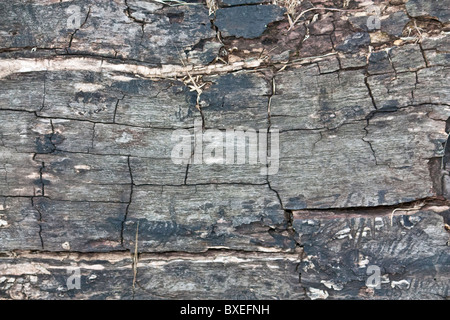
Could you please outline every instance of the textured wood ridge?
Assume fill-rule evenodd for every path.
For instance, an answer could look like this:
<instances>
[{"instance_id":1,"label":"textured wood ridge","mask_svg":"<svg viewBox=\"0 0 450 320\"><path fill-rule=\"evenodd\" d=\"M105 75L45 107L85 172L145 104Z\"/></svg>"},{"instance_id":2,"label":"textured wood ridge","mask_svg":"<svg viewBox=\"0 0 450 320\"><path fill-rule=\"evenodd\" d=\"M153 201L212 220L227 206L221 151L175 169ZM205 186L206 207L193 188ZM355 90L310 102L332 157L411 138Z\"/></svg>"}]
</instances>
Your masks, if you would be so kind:
<instances>
[{"instance_id":1,"label":"textured wood ridge","mask_svg":"<svg viewBox=\"0 0 450 320\"><path fill-rule=\"evenodd\" d=\"M13 0L0 2L0 299L447 299L450 295L450 192L448 135L450 128L450 20L449 1L398 0L384 1L300 1L293 12L285 1L224 0L209 8L204 2L193 0L188 2L116 0L33 1ZM269 133L265 152L271 163L200 163L195 133L232 129ZM182 132L194 146L186 161L173 161L173 132ZM66 281L74 267L81 271L81 289L68 288ZM367 284L369 266L380 268L380 287ZM279 160L272 151L274 132L279 132ZM249 152L262 149L249 139ZM380 28L371 28L370 19L378 19Z\"/></svg>"}]
</instances>

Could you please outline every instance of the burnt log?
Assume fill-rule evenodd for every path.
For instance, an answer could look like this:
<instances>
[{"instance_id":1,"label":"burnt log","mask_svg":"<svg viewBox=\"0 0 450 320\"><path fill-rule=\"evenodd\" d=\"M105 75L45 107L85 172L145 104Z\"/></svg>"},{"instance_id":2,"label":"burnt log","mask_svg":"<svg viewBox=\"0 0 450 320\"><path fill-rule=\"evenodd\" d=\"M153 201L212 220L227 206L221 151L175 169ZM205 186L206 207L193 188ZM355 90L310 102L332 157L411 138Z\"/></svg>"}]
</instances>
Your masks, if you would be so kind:
<instances>
[{"instance_id":1,"label":"burnt log","mask_svg":"<svg viewBox=\"0 0 450 320\"><path fill-rule=\"evenodd\" d=\"M449 176L450 83L449 1L213 1L55 0L35 1L15 0L0 3L0 256L0 299L447 299L450 295L450 180Z\"/></svg>"}]
</instances>

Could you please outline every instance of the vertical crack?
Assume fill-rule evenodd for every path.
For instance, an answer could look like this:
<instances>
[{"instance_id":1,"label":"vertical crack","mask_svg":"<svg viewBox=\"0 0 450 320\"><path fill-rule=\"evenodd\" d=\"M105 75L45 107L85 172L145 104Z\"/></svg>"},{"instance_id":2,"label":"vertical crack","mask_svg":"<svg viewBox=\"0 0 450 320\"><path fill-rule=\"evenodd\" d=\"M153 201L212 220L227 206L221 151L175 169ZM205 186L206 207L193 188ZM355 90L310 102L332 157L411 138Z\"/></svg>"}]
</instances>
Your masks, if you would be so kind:
<instances>
[{"instance_id":1,"label":"vertical crack","mask_svg":"<svg viewBox=\"0 0 450 320\"><path fill-rule=\"evenodd\" d=\"M369 128L370 119L376 114L378 109L372 92L370 86L368 82L368 72L366 69L366 75L364 78L364 82L366 86L374 108L375 110L369 113L366 118L366 126L362 129L366 132L363 138L362 136L362 140L368 144L370 149L372 152L374 159L376 165L378 165L378 161L376 157L376 154L371 142L367 139L368 134L369 136L368 126Z\"/></svg>"},{"instance_id":2,"label":"vertical crack","mask_svg":"<svg viewBox=\"0 0 450 320\"><path fill-rule=\"evenodd\" d=\"M54 120L50 119L50 123L52 132L51 133L48 139L52 147L52 151L49 153L54 153L57 148L54 141L55 135L55 130L54 126L53 121Z\"/></svg>"},{"instance_id":3,"label":"vertical crack","mask_svg":"<svg viewBox=\"0 0 450 320\"><path fill-rule=\"evenodd\" d=\"M295 243L295 248L300 248L301 244L297 240L295 231L293 227L293 214L292 210L288 210L284 208L283 202L280 195L278 191L273 188L270 182L269 175L269 139L269 135L271 132L272 125L271 120L271 106L272 98L276 93L276 77L274 73L268 81L270 88L270 92L268 97L267 108L268 126L267 130L266 151L266 179L267 185L270 190L275 193L277 199L280 205L280 209L284 211L284 215L285 225L284 229L287 233L289 238ZM301 257L299 254L299 265L301 262Z\"/></svg>"},{"instance_id":4,"label":"vertical crack","mask_svg":"<svg viewBox=\"0 0 450 320\"><path fill-rule=\"evenodd\" d=\"M271 90L269 95L268 98L267 108L268 126L267 130L266 151L266 159L270 159L269 158L269 135L271 131L270 130L272 126L271 119L271 104L272 98L276 93L276 88L275 75L272 75L272 76L268 82L269 82ZM270 190L271 190L275 193L280 204L282 210L285 210L280 196L278 192L274 189L272 187L270 183L269 176L269 165L268 160L266 160L266 178L267 184Z\"/></svg>"},{"instance_id":5,"label":"vertical crack","mask_svg":"<svg viewBox=\"0 0 450 320\"><path fill-rule=\"evenodd\" d=\"M113 123L116 123L116 116L119 103L121 101L125 98L125 95L123 95L122 98L117 99L117 100L114 111L113 118Z\"/></svg>"},{"instance_id":6,"label":"vertical crack","mask_svg":"<svg viewBox=\"0 0 450 320\"><path fill-rule=\"evenodd\" d=\"M366 119L366 126L362 129L366 132L365 133L364 137L362 137L362 140L368 144L371 151L372 152L375 163L377 165L379 164L377 159L375 151L372 144L368 139L367 141L367 137L369 134L368 128L370 119L374 114L373 112L372 115Z\"/></svg>"},{"instance_id":7,"label":"vertical crack","mask_svg":"<svg viewBox=\"0 0 450 320\"><path fill-rule=\"evenodd\" d=\"M314 152L317 144L318 143L323 139L323 135L322 131L317 132L320 134L318 135L320 135L318 140L313 143L312 152Z\"/></svg>"},{"instance_id":8,"label":"vertical crack","mask_svg":"<svg viewBox=\"0 0 450 320\"><path fill-rule=\"evenodd\" d=\"M364 82L367 88L369 96L371 99L374 109L376 110L378 109L373 95L372 91L368 82L368 76L366 73L366 76L364 78Z\"/></svg>"},{"instance_id":9,"label":"vertical crack","mask_svg":"<svg viewBox=\"0 0 450 320\"><path fill-rule=\"evenodd\" d=\"M212 16L212 18L210 18L211 29L215 31L217 40L223 45L224 45L223 41L221 39L221 34L219 28L215 25L216 15L216 10L218 10L218 4L216 0L206 0L206 4L209 10L209 16Z\"/></svg>"},{"instance_id":10,"label":"vertical crack","mask_svg":"<svg viewBox=\"0 0 450 320\"><path fill-rule=\"evenodd\" d=\"M269 189L273 191L276 195L279 201L282 210L283 209L284 210L282 202L280 197L277 191L272 188L270 184L269 176L268 171L269 173L269 164L267 159L269 158L269 138L270 130L272 125L271 120L271 101L273 96L276 92L275 75L272 75L271 79L268 81L270 85L271 90L269 96L268 95L267 109L267 113L268 125L267 130L266 151L266 179Z\"/></svg>"},{"instance_id":11,"label":"vertical crack","mask_svg":"<svg viewBox=\"0 0 450 320\"><path fill-rule=\"evenodd\" d=\"M41 108L40 107L39 112L42 112L43 108L44 110L45 105L46 91L47 73L49 71L45 71L44 74L43 92L43 96ZM38 117L37 113L36 116L37 117Z\"/></svg>"},{"instance_id":12,"label":"vertical crack","mask_svg":"<svg viewBox=\"0 0 450 320\"><path fill-rule=\"evenodd\" d=\"M189 168L189 162L186 167L185 175L184 180L184 185L188 184L187 183L188 174ZM193 155L192 153L191 157L192 159Z\"/></svg>"},{"instance_id":13,"label":"vertical crack","mask_svg":"<svg viewBox=\"0 0 450 320\"><path fill-rule=\"evenodd\" d=\"M31 197L31 204L33 208L35 208L39 215L38 220L39 229L38 233L40 240L42 250L45 250L44 243L42 235L42 213L39 207L39 206L34 204L34 197Z\"/></svg>"},{"instance_id":14,"label":"vertical crack","mask_svg":"<svg viewBox=\"0 0 450 320\"><path fill-rule=\"evenodd\" d=\"M138 45L139 48L140 46L141 48L145 33L145 27L146 23L145 20L141 20L132 16L131 8L130 7L127 0L124 0L124 5L125 3L126 8L124 11L125 15L132 21L141 25L141 30L142 34L141 37L140 42ZM117 53L116 54L117 56Z\"/></svg>"},{"instance_id":15,"label":"vertical crack","mask_svg":"<svg viewBox=\"0 0 450 320\"><path fill-rule=\"evenodd\" d=\"M130 162L131 155L128 155L127 160L128 167L131 181L130 190L129 201L126 207L126 208L123 220L121 224L121 228L120 239L121 245L123 248L124 242L124 229L126 221L127 221L129 210L132 200L134 188L134 182L131 165Z\"/></svg>"},{"instance_id":16,"label":"vertical crack","mask_svg":"<svg viewBox=\"0 0 450 320\"><path fill-rule=\"evenodd\" d=\"M422 56L424 60L425 64L425 65L428 69L430 66L429 62L427 58L424 50L421 43L419 41L419 46Z\"/></svg>"},{"instance_id":17,"label":"vertical crack","mask_svg":"<svg viewBox=\"0 0 450 320\"><path fill-rule=\"evenodd\" d=\"M42 167L41 167L39 172L40 178L40 182L42 186L42 196L45 196L45 184L43 180L43 171L45 167L45 163L43 161L42 163Z\"/></svg>"},{"instance_id":18,"label":"vertical crack","mask_svg":"<svg viewBox=\"0 0 450 320\"><path fill-rule=\"evenodd\" d=\"M276 88L275 75L273 75L270 82L271 86L271 92L268 98L268 104L267 108L268 118L268 131L270 130L271 126L271 103L273 95L275 95L276 91Z\"/></svg>"},{"instance_id":19,"label":"vertical crack","mask_svg":"<svg viewBox=\"0 0 450 320\"><path fill-rule=\"evenodd\" d=\"M45 163L43 162L41 162L41 167L39 169L39 182L41 185L41 194L40 196L44 197L45 195L45 186L43 178L43 171L45 167ZM35 158L38 153L35 153L33 156L32 160L35 161L36 161Z\"/></svg>"}]
</instances>

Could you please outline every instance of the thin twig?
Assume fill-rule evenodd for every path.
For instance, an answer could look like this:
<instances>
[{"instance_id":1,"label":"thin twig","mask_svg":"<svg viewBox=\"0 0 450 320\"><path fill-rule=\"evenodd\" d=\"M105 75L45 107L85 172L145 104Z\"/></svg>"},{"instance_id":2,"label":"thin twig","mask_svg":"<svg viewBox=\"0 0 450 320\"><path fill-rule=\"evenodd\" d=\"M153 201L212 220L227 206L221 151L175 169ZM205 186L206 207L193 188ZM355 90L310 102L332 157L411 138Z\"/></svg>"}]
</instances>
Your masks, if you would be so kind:
<instances>
[{"instance_id":1,"label":"thin twig","mask_svg":"<svg viewBox=\"0 0 450 320\"><path fill-rule=\"evenodd\" d=\"M398 208L394 209L391 213L390 220L391 226L393 226L393 217L395 212L400 211L416 211L421 209L425 204L424 202L418 202L420 203L416 203L412 208Z\"/></svg>"},{"instance_id":2,"label":"thin twig","mask_svg":"<svg viewBox=\"0 0 450 320\"><path fill-rule=\"evenodd\" d=\"M199 5L203 5L200 3L190 3L178 0L153 0L153 1L166 5L174 7L174 6L178 6Z\"/></svg>"},{"instance_id":3,"label":"thin twig","mask_svg":"<svg viewBox=\"0 0 450 320\"><path fill-rule=\"evenodd\" d=\"M309 63L315 61L319 61L322 59L324 59L329 56L336 55L338 54L336 52L332 52L323 55L306 57L292 60L289 61L284 63L284 66L277 70L277 72L283 71L285 68L291 65L301 64L307 62L305 63Z\"/></svg>"},{"instance_id":4,"label":"thin twig","mask_svg":"<svg viewBox=\"0 0 450 320\"><path fill-rule=\"evenodd\" d=\"M197 85L200 79L198 78L201 76L198 76L194 79L188 70L186 72L188 76L189 80L184 81L185 84L189 87L191 92L195 90L197 94L196 103L196 107L201 113L200 101L200 97L203 91L201 88L206 84ZM173 42L172 43L173 45L177 51L178 54L180 58L180 60L183 66L186 67L186 65L180 52ZM191 85L188 84L191 83Z\"/></svg>"},{"instance_id":5,"label":"thin twig","mask_svg":"<svg viewBox=\"0 0 450 320\"><path fill-rule=\"evenodd\" d=\"M218 5L216 0L206 0L206 4L209 10L209 15L215 14L216 10L218 9Z\"/></svg>"}]
</instances>

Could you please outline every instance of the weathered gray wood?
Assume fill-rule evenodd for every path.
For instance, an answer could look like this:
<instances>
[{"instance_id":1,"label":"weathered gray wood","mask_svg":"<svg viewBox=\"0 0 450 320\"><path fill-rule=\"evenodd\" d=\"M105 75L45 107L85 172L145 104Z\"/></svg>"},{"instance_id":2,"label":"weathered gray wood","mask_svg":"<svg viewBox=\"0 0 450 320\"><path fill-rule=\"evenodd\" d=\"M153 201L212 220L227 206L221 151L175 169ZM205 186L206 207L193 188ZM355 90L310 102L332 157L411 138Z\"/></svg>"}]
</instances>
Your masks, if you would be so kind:
<instances>
[{"instance_id":1,"label":"weathered gray wood","mask_svg":"<svg viewBox=\"0 0 450 320\"><path fill-rule=\"evenodd\" d=\"M446 36L442 36L437 38L427 38L423 40L421 44L423 49L423 52L426 58L427 63L429 66L448 65L449 60L450 58L449 54L450 48L450 41Z\"/></svg>"},{"instance_id":2,"label":"weathered gray wood","mask_svg":"<svg viewBox=\"0 0 450 320\"><path fill-rule=\"evenodd\" d=\"M281 130L306 129L320 129L324 128L333 129L344 123L364 119L374 108L364 81L364 71L342 71L323 74L319 74L319 69L315 64L307 67L290 70L275 76L276 91L271 100L270 110L271 114L271 123Z\"/></svg>"},{"instance_id":3,"label":"weathered gray wood","mask_svg":"<svg viewBox=\"0 0 450 320\"><path fill-rule=\"evenodd\" d=\"M40 236L40 229L39 225L40 215L38 211L32 206L32 201L30 198L22 197L0 197L0 251L6 251L13 250L17 248L22 248L25 250L38 250L43 249Z\"/></svg>"},{"instance_id":4,"label":"weathered gray wood","mask_svg":"<svg viewBox=\"0 0 450 320\"><path fill-rule=\"evenodd\" d=\"M34 160L34 154L28 153L17 152L13 149L0 147L0 160L2 165L0 171L0 192L2 196L42 196L43 194L40 172L42 164Z\"/></svg>"},{"instance_id":5,"label":"weathered gray wood","mask_svg":"<svg viewBox=\"0 0 450 320\"><path fill-rule=\"evenodd\" d=\"M379 13L366 2L303 0L294 10L286 8L287 2L225 0L208 7L204 2L164 3L155 0L39 1L14 0L0 3L0 237L0 299L194 299L205 298L258 299L399 299L448 298L449 197L450 193L448 132L450 115L448 1L376 1ZM226 129L259 133L279 130L279 170L267 172L264 154L275 155L270 139L256 163L206 163L206 153L220 155L220 150L201 149L194 135L212 133L224 134L224 158L227 150ZM381 267L381 289L367 287L367 266ZM69 290L66 282L73 267L81 268L82 288ZM184 155L174 153L176 132L192 143ZM370 19L380 19L380 29L368 28ZM263 145L249 139L248 149L256 150Z\"/></svg>"},{"instance_id":6,"label":"weathered gray wood","mask_svg":"<svg viewBox=\"0 0 450 320\"><path fill-rule=\"evenodd\" d=\"M15 257L3 257L0 269L0 299L150 299L187 299L191 298L206 299L304 299L305 295L298 281L296 270L298 262L298 254L262 254L218 251L205 253L200 256L186 254L170 255L141 255L136 269L138 276L133 289L133 268L131 256L118 253L88 254L81 255L75 253L53 254L37 254L23 253ZM76 268L80 268L80 289L68 290L66 280ZM82 256L83 262L77 263Z\"/></svg>"},{"instance_id":7,"label":"weathered gray wood","mask_svg":"<svg viewBox=\"0 0 450 320\"><path fill-rule=\"evenodd\" d=\"M222 32L223 36L231 36L247 38L256 38L262 35L268 24L277 21L282 20L285 9L275 5L264 5L262 6L257 6L253 7L249 6L244 6L243 8L235 7L219 9L216 14L214 23Z\"/></svg>"},{"instance_id":8,"label":"weathered gray wood","mask_svg":"<svg viewBox=\"0 0 450 320\"><path fill-rule=\"evenodd\" d=\"M41 116L80 119L101 122L112 122L114 118L114 114L117 103L123 96L119 90L108 84L110 80L102 74L89 72L78 72L69 71L67 72L47 72L45 75L45 95L42 109L37 113Z\"/></svg>"},{"instance_id":9,"label":"weathered gray wood","mask_svg":"<svg viewBox=\"0 0 450 320\"><path fill-rule=\"evenodd\" d=\"M2 146L9 148L17 152L27 152L31 153L36 152L42 153L51 152L51 144L50 140L52 131L50 120L46 119L37 119L33 113L1 110L0 114L2 121L2 125L0 128L0 139Z\"/></svg>"},{"instance_id":10,"label":"weathered gray wood","mask_svg":"<svg viewBox=\"0 0 450 320\"><path fill-rule=\"evenodd\" d=\"M438 1L435 3L431 3L427 1L421 0L411 0L406 3L406 8L409 15L413 17L431 17L439 19L441 22L445 23L450 21L450 17L448 12L448 8L450 4L449 0Z\"/></svg>"},{"instance_id":11,"label":"weathered gray wood","mask_svg":"<svg viewBox=\"0 0 450 320\"><path fill-rule=\"evenodd\" d=\"M175 144L171 140L173 129L161 129L134 127L124 125L100 124L96 124L92 147L89 152L100 154L110 154L127 155L151 158L170 158L172 148Z\"/></svg>"},{"instance_id":12,"label":"weathered gray wood","mask_svg":"<svg viewBox=\"0 0 450 320\"><path fill-rule=\"evenodd\" d=\"M33 201L34 209L39 211L41 215L40 222L41 229L40 234L42 238L43 249L50 251L105 252L119 250L121 249L121 237L122 223L125 218L127 203L98 202L78 201L57 201L44 198L35 198ZM87 219L90 223L85 223Z\"/></svg>"},{"instance_id":13,"label":"weathered gray wood","mask_svg":"<svg viewBox=\"0 0 450 320\"><path fill-rule=\"evenodd\" d=\"M31 111L37 111L41 109L43 105L45 92L44 88L45 78L45 74L43 73L38 74L34 73L20 73L16 74L13 74L4 79L0 79L0 105L2 109L7 109Z\"/></svg>"},{"instance_id":14,"label":"weathered gray wood","mask_svg":"<svg viewBox=\"0 0 450 320\"><path fill-rule=\"evenodd\" d=\"M230 183L231 184L267 184L267 176L264 174L266 165L258 163L259 164L246 164L244 169L240 164L190 164L187 170L186 184L190 185L201 184Z\"/></svg>"},{"instance_id":15,"label":"weathered gray wood","mask_svg":"<svg viewBox=\"0 0 450 320\"><path fill-rule=\"evenodd\" d=\"M116 123L143 127L170 128L189 128L194 126L194 120L201 120L201 116L192 103L192 95L186 88L183 83L176 81L155 81L139 79L129 79L131 80L120 82L115 82L113 85L121 89L124 96L120 101L118 101L115 118Z\"/></svg>"},{"instance_id":16,"label":"weathered gray wood","mask_svg":"<svg viewBox=\"0 0 450 320\"><path fill-rule=\"evenodd\" d=\"M413 44L406 44L401 47L396 47L392 48L389 54L392 65L396 72L415 71L421 68L425 68L425 62L419 45ZM409 59L404 59L406 55Z\"/></svg>"},{"instance_id":17,"label":"weathered gray wood","mask_svg":"<svg viewBox=\"0 0 450 320\"><path fill-rule=\"evenodd\" d=\"M156 158L150 158L136 157L132 156L130 159L130 166L133 173L133 180L134 184L139 185L149 184L152 185L185 185L187 166L186 164L174 164L172 160L169 157L160 159Z\"/></svg>"},{"instance_id":18,"label":"weathered gray wood","mask_svg":"<svg viewBox=\"0 0 450 320\"><path fill-rule=\"evenodd\" d=\"M239 129L246 130L249 128L256 130L268 128L268 116L267 111L268 101L268 97L271 93L271 84L265 79L263 74L257 73L240 72L226 75L204 77L204 82L211 82L210 87L201 95L202 109L206 127L217 129Z\"/></svg>"},{"instance_id":19,"label":"weathered gray wood","mask_svg":"<svg viewBox=\"0 0 450 320\"><path fill-rule=\"evenodd\" d=\"M96 124L88 121L82 121L62 119L52 119L52 124L53 130L51 138L52 149L60 151L88 153L92 147L92 142L94 135L95 125Z\"/></svg>"},{"instance_id":20,"label":"weathered gray wood","mask_svg":"<svg viewBox=\"0 0 450 320\"><path fill-rule=\"evenodd\" d=\"M44 186L44 195L54 200L91 201L101 201L130 202L131 179L127 157L119 156L104 156L84 154L75 154L55 153L45 155L38 154L35 159L43 164L42 171L42 179Z\"/></svg>"},{"instance_id":21,"label":"weathered gray wood","mask_svg":"<svg viewBox=\"0 0 450 320\"><path fill-rule=\"evenodd\" d=\"M433 183L430 178L427 162L418 155L415 163L408 151L401 151L405 145L409 145L415 134L404 129L400 134L397 132L398 124L391 123L396 119L380 123L381 131L377 131L379 144L371 144L373 137L370 125L365 131L365 123L345 125L336 130L319 133L313 132L292 131L280 135L281 144L290 149L290 156L280 160L279 174L268 177L272 187L278 191L284 207L292 210L308 208L364 207L382 205L390 205L402 202L407 202L436 195L432 188ZM432 126L440 125L442 134L434 143L423 139L417 139L416 144L428 144L432 154L427 156L438 156L443 153L442 146L436 152L435 148L446 136L444 131L445 123L430 121ZM377 157L379 148L385 148L394 153L399 160L409 161L408 165L396 167ZM387 136L396 138L386 143ZM394 144L397 149L391 149ZM353 159L351 164L348 159ZM386 175L387 170L390 174ZM423 146L418 148L427 148Z\"/></svg>"},{"instance_id":22,"label":"weathered gray wood","mask_svg":"<svg viewBox=\"0 0 450 320\"><path fill-rule=\"evenodd\" d=\"M368 211L365 215L347 210L336 212L305 211L295 213L293 225L303 246L305 256L300 265L301 280L309 297L313 299L323 297L337 299L369 299L373 298L392 299L444 299L448 296L450 272L449 267L448 234L444 228L444 219L431 208L409 213L404 211L397 212L392 220L388 211ZM380 268L379 288L370 287L371 281L367 281L372 272L367 273L369 266L375 266ZM325 238L320 235L326 234L329 236Z\"/></svg>"},{"instance_id":23,"label":"weathered gray wood","mask_svg":"<svg viewBox=\"0 0 450 320\"><path fill-rule=\"evenodd\" d=\"M160 258L144 257L138 264L138 273L143 275L139 280L140 287L135 293L135 298L146 298L150 296L174 299L185 299L189 297L197 297L201 299L237 299L241 300L268 299L291 299L295 300L305 298L303 289L298 282L298 277L295 271L298 264L298 254L283 255L279 254L255 255L251 253L245 254L204 255L200 258L163 261L162 266Z\"/></svg>"},{"instance_id":24,"label":"weathered gray wood","mask_svg":"<svg viewBox=\"0 0 450 320\"><path fill-rule=\"evenodd\" d=\"M275 193L265 185L224 185L164 186L150 186L134 187L132 200L129 208L124 230L124 246L130 249L134 247L137 224L139 221L139 250L143 252L150 251L176 251L201 252L208 248L225 248L241 250L274 251L295 250L295 242L285 235L268 232L269 230L281 227L286 223L285 216Z\"/></svg>"}]
</instances>

